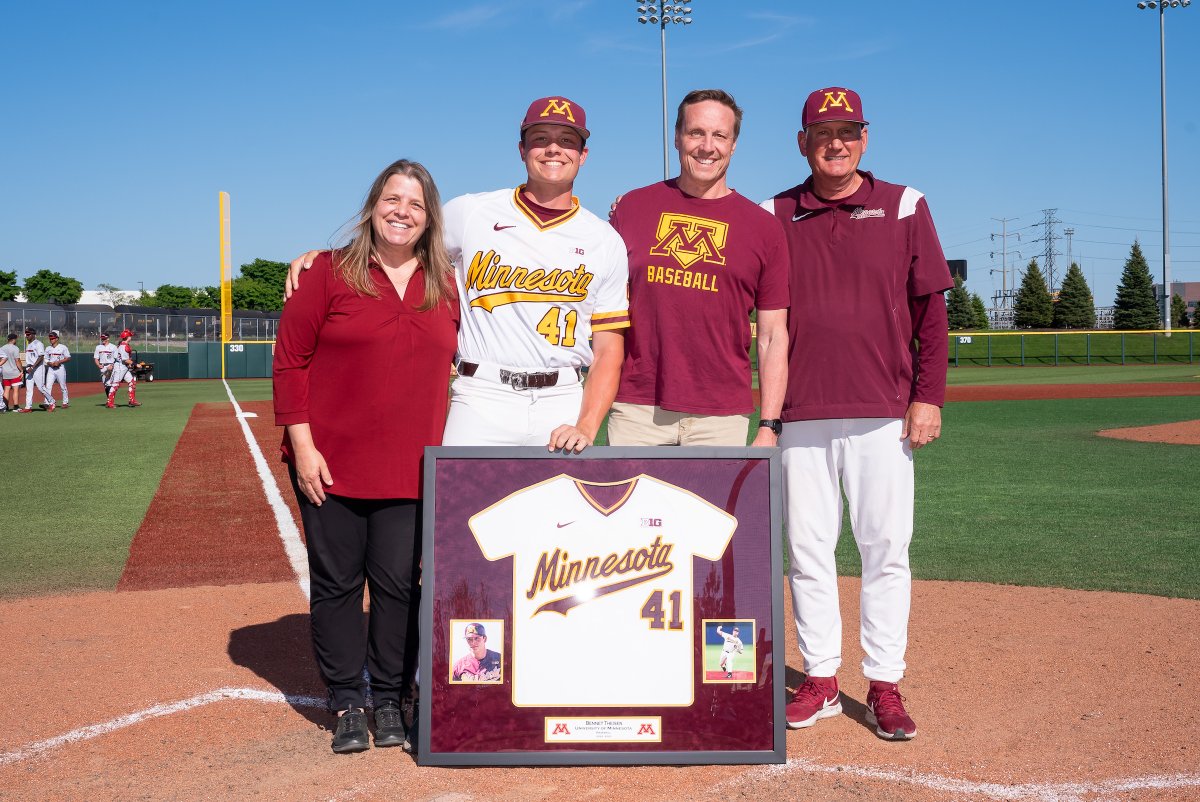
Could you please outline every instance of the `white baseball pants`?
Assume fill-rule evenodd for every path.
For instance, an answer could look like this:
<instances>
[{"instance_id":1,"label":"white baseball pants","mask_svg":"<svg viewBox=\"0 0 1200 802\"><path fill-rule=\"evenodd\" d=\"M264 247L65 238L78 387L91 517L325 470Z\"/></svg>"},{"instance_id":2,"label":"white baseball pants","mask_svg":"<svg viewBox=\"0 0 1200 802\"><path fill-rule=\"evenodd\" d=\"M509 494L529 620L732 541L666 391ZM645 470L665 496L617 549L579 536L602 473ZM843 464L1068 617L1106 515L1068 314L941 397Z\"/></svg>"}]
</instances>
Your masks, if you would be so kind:
<instances>
[{"instance_id":1,"label":"white baseball pants","mask_svg":"<svg viewBox=\"0 0 1200 802\"><path fill-rule=\"evenodd\" d=\"M47 368L43 365L35 368L25 381L25 409L31 409L33 404L35 389L42 394L44 402L48 404L52 402L48 386L45 383L45 376Z\"/></svg>"},{"instance_id":2,"label":"white baseball pants","mask_svg":"<svg viewBox=\"0 0 1200 802\"><path fill-rule=\"evenodd\" d=\"M56 383L61 385L62 390L61 395L62 399L61 403L65 405L69 403L69 394L66 379L66 371L65 367L59 366L60 367L47 368L47 378L44 392L49 398L53 388Z\"/></svg>"},{"instance_id":3,"label":"white baseball pants","mask_svg":"<svg viewBox=\"0 0 1200 802\"><path fill-rule=\"evenodd\" d=\"M869 679L896 683L904 676L911 594L909 548L913 531L914 487L912 452L907 440L900 440L904 421L890 418L816 420L784 423L781 439L790 558L789 578L805 673L820 677L834 676L841 665L842 627L839 605L835 551L842 523L842 494L844 490L853 532L862 560L860 640L864 652L863 673Z\"/></svg>"},{"instance_id":4,"label":"white baseball pants","mask_svg":"<svg viewBox=\"0 0 1200 802\"><path fill-rule=\"evenodd\" d=\"M576 424L582 401L582 387L571 369L562 369L568 383L545 388L518 390L487 378L458 376L451 386L450 406L442 445L453 446L477 445L492 446L546 446L554 429L563 424Z\"/></svg>"}]
</instances>

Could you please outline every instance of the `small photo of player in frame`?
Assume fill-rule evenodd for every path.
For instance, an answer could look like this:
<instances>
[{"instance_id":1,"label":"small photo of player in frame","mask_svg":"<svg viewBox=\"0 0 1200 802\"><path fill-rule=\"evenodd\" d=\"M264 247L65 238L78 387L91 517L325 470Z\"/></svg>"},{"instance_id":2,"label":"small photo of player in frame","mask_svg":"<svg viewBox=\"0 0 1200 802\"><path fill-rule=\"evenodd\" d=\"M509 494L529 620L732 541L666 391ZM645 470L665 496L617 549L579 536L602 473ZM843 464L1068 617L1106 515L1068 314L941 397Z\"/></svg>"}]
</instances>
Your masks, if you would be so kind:
<instances>
[{"instance_id":1,"label":"small photo of player in frame","mask_svg":"<svg viewBox=\"0 0 1200 802\"><path fill-rule=\"evenodd\" d=\"M451 619L450 624L450 684L500 684L503 680L503 665L504 621L500 619L471 620L467 619Z\"/></svg>"},{"instance_id":2,"label":"small photo of player in frame","mask_svg":"<svg viewBox=\"0 0 1200 802\"><path fill-rule=\"evenodd\" d=\"M703 683L753 683L757 681L757 666L755 636L755 619L703 619L704 641L703 646Z\"/></svg>"}]
</instances>

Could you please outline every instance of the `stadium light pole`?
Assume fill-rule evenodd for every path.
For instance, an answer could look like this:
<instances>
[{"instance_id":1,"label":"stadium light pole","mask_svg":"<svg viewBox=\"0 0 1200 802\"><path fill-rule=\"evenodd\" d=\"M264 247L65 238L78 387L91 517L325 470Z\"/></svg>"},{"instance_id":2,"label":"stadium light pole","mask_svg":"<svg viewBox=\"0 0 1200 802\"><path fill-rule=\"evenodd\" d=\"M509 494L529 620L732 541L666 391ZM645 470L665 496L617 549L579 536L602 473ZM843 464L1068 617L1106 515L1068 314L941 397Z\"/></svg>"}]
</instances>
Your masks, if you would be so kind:
<instances>
[{"instance_id":1,"label":"stadium light pole","mask_svg":"<svg viewBox=\"0 0 1200 802\"><path fill-rule=\"evenodd\" d=\"M661 68L662 74L663 142L663 156L664 180L669 179L669 154L666 64L666 44L665 31L668 24L690 25L693 21L690 16L684 16L692 13L692 8L683 4L668 3L661 0L651 2L641 2L637 7L639 24L657 25L660 29Z\"/></svg>"},{"instance_id":2,"label":"stadium light pole","mask_svg":"<svg viewBox=\"0 0 1200 802\"><path fill-rule=\"evenodd\" d=\"M1186 8L1191 4L1191 0L1146 0L1136 4L1139 9L1157 9L1160 23L1160 97L1161 119L1162 184L1162 220L1163 230L1162 239L1163 261L1163 324L1165 333L1169 336L1171 331L1171 281L1168 210L1168 170L1167 125L1165 50L1165 11L1169 8Z\"/></svg>"}]
</instances>

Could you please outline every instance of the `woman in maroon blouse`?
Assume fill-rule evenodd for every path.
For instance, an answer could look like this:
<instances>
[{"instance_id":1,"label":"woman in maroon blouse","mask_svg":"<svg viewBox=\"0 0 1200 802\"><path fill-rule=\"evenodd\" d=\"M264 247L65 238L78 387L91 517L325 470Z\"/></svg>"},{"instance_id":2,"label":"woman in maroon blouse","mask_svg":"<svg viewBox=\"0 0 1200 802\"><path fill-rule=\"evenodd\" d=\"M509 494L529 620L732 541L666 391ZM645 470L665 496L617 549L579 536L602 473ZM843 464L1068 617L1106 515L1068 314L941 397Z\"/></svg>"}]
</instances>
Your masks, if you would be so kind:
<instances>
[{"instance_id":1,"label":"woman in maroon blouse","mask_svg":"<svg viewBox=\"0 0 1200 802\"><path fill-rule=\"evenodd\" d=\"M419 164L402 159L387 167L373 182L346 247L317 257L311 274L283 311L274 358L275 424L285 426L282 451L290 470L304 525L310 569L310 608L314 651L339 721L331 745L336 753L369 749L362 670L365 661L374 698L377 746L408 745L401 705L410 699L417 658L417 618L419 597L421 461L424 447L441 442L446 413L450 366L455 352L458 311L450 261L443 246L441 204L432 176ZM370 588L370 616L366 634L361 621L364 581Z\"/></svg>"}]
</instances>

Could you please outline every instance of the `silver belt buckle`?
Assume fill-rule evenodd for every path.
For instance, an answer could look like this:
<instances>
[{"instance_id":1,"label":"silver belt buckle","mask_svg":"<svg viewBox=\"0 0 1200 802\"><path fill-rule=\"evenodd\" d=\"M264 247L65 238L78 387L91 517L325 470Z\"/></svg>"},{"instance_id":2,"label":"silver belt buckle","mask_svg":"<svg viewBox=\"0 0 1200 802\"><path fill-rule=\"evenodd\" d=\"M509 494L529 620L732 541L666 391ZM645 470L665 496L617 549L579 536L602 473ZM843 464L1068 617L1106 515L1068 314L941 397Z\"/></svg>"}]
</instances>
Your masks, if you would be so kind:
<instances>
[{"instance_id":1,"label":"silver belt buckle","mask_svg":"<svg viewBox=\"0 0 1200 802\"><path fill-rule=\"evenodd\" d=\"M528 390L528 372L508 372L508 376L507 381L514 390Z\"/></svg>"}]
</instances>

